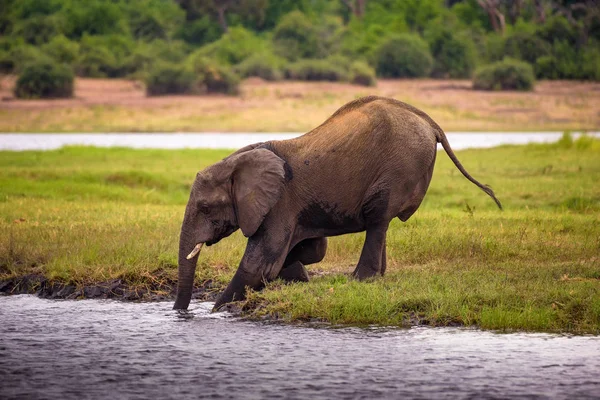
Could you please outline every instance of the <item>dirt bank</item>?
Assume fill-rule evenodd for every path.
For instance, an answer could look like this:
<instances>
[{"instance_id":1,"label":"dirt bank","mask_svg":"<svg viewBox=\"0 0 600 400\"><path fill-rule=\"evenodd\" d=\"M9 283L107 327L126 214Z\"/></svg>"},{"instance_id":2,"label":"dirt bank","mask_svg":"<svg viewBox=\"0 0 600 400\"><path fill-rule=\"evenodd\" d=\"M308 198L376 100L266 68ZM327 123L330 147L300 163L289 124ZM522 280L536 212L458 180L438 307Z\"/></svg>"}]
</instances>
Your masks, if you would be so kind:
<instances>
[{"instance_id":1,"label":"dirt bank","mask_svg":"<svg viewBox=\"0 0 600 400\"><path fill-rule=\"evenodd\" d=\"M4 295L29 294L34 294L42 298L51 299L113 299L127 301L155 301L174 300L176 292L176 283L170 282L157 284L139 285L128 284L119 279L87 285L78 285L57 281L50 280L41 275L32 274L0 281L0 293ZM210 281L206 281L201 285L194 288L192 298L203 301L214 301L221 288L216 286Z\"/></svg>"},{"instance_id":2,"label":"dirt bank","mask_svg":"<svg viewBox=\"0 0 600 400\"><path fill-rule=\"evenodd\" d=\"M395 98L412 104L426 111L447 131L534 130L600 130L600 113L595 105L600 103L600 83L565 81L540 81L532 92L488 92L472 90L470 80L380 80L376 87L364 87L343 83L321 82L267 82L253 78L242 82L240 96L175 96L147 97L142 82L114 79L76 79L75 98L51 100L20 100L13 97L14 77L3 77L0 92L0 132L36 132L201 131L259 131L272 132L309 130L322 122L341 105L360 96L377 95Z\"/></svg>"}]
</instances>

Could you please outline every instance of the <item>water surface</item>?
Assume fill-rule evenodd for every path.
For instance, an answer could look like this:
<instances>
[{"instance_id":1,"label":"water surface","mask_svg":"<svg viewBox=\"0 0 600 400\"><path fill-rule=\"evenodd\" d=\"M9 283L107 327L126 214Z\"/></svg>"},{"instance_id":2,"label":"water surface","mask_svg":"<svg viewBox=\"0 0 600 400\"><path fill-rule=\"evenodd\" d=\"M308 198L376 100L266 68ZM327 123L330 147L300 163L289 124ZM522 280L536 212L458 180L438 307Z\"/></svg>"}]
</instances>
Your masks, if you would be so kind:
<instances>
[{"instance_id":1,"label":"water surface","mask_svg":"<svg viewBox=\"0 0 600 400\"><path fill-rule=\"evenodd\" d=\"M87 133L73 134L14 134L6 133L0 134L0 150L50 150L60 148L67 145L85 145L101 147L156 148L167 149L194 148L235 149L254 143L272 140L283 140L298 137L302 133L250 133L148 133L144 134L130 133L107 133L91 134ZM468 148L484 148L507 144L546 143L557 141L563 133L557 132L487 132L483 133L463 132L449 132L447 136L453 149L458 150ZM600 137L600 133L596 132L589 134Z\"/></svg>"},{"instance_id":2,"label":"water surface","mask_svg":"<svg viewBox=\"0 0 600 400\"><path fill-rule=\"evenodd\" d=\"M172 398L227 398L246 399L279 398L318 399L356 398L524 398L583 399L600 397L600 337L570 337L541 334L499 334L459 328L368 329L350 328L338 329L256 323L238 320L223 313L210 314L211 303L192 303L191 312L185 317L171 310L172 302L148 303L129 303L96 300L64 301L45 300L29 295L0 297L0 391L2 399L71 398L117 398L121 399Z\"/></svg>"}]
</instances>

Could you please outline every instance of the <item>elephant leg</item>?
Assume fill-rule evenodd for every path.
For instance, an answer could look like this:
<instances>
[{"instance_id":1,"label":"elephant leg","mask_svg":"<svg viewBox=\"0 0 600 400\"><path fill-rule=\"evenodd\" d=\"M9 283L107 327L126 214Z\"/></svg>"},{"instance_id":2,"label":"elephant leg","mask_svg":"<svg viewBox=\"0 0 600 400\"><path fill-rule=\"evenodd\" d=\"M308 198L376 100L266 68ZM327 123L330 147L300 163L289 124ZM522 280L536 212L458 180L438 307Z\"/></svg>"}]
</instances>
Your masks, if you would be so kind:
<instances>
[{"instance_id":1,"label":"elephant leg","mask_svg":"<svg viewBox=\"0 0 600 400\"><path fill-rule=\"evenodd\" d=\"M324 238L315 238L303 240L294 247L287 256L282 269L277 277L286 281L295 282L306 282L309 280L308 273L304 265L320 262L325 256L327 245L327 239L323 237Z\"/></svg>"},{"instance_id":2,"label":"elephant leg","mask_svg":"<svg viewBox=\"0 0 600 400\"><path fill-rule=\"evenodd\" d=\"M244 255L237 270L228 286L216 301L213 310L217 310L223 305L230 302L244 300L247 288L258 290L264 287L265 282L275 279L279 274L288 253L290 238L275 234L271 235L266 234L267 229L263 229L260 233L249 238Z\"/></svg>"},{"instance_id":3,"label":"elephant leg","mask_svg":"<svg viewBox=\"0 0 600 400\"><path fill-rule=\"evenodd\" d=\"M387 265L387 254L386 250L387 246L384 239L384 243L382 251L381 266L380 274L383 276L385 273Z\"/></svg>"},{"instance_id":4,"label":"elephant leg","mask_svg":"<svg viewBox=\"0 0 600 400\"><path fill-rule=\"evenodd\" d=\"M384 259L386 241L387 225L380 225L375 227L367 228L366 233L366 238L358 264L353 273L354 277L360 280L363 280L374 276L379 273L383 274L385 268L385 264L382 260Z\"/></svg>"}]
</instances>

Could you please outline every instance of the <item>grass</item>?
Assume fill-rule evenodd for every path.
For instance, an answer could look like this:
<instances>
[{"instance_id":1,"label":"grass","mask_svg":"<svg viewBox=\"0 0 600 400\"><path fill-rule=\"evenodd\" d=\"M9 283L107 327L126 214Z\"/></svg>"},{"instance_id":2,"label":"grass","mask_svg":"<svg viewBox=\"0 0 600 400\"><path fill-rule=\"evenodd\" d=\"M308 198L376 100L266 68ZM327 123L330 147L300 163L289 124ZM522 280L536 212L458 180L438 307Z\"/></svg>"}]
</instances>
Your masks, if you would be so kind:
<instances>
[{"instance_id":1,"label":"grass","mask_svg":"<svg viewBox=\"0 0 600 400\"><path fill-rule=\"evenodd\" d=\"M324 320L337 324L405 325L418 322L433 325L474 325L487 329L600 334L600 184L600 141L585 137L574 141L567 135L559 143L461 151L457 155L469 171L480 181L492 184L506 211L498 211L492 201L460 175L444 153L440 151L433 180L421 209L406 223L394 220L388 234L388 269L385 277L362 283L347 278L360 254L364 233L332 238L324 262L307 267L313 276L311 283L286 285L274 281L264 291L251 293L244 309L251 318L276 317L288 321ZM48 152L0 152L0 278L36 273L56 280L83 285L119 278L136 286L156 280L175 281L177 272L177 245L179 229L191 182L197 170L226 156L228 151L107 149L74 147ZM196 278L197 286L210 279L220 288L228 282L244 250L245 239L239 232L202 252Z\"/></svg>"},{"instance_id":2,"label":"grass","mask_svg":"<svg viewBox=\"0 0 600 400\"><path fill-rule=\"evenodd\" d=\"M488 92L471 90L471 81L457 80L380 80L376 87L367 88L345 83L321 82L264 82L253 78L242 82L240 96L175 96L145 97L144 86L136 82L113 79L77 79L75 97L71 99L51 100L19 100L12 97L13 77L3 77L0 83L0 132L198 132L209 131L232 132L246 131L265 132L305 132L317 126L345 103L365 95L377 95L394 98L407 102L424 110L448 131L534 131L599 130L600 117L594 104L600 103L600 83L548 81L538 83L534 92Z\"/></svg>"}]
</instances>

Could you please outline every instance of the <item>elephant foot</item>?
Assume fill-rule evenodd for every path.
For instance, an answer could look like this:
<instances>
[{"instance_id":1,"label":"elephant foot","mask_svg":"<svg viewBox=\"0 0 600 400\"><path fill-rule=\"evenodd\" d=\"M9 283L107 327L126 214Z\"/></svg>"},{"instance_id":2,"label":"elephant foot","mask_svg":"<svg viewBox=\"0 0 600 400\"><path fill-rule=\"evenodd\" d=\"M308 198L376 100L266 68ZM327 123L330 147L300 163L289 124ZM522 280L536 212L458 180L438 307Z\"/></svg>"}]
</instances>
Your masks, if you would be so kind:
<instances>
[{"instance_id":1,"label":"elephant foot","mask_svg":"<svg viewBox=\"0 0 600 400\"><path fill-rule=\"evenodd\" d=\"M358 264L352 274L353 277L361 281L370 278L374 277L380 274L380 271L371 267Z\"/></svg>"},{"instance_id":2,"label":"elephant foot","mask_svg":"<svg viewBox=\"0 0 600 400\"><path fill-rule=\"evenodd\" d=\"M296 261L291 264L284 267L280 272L278 277L287 282L308 282L309 280L308 272L304 266L300 261Z\"/></svg>"}]
</instances>

